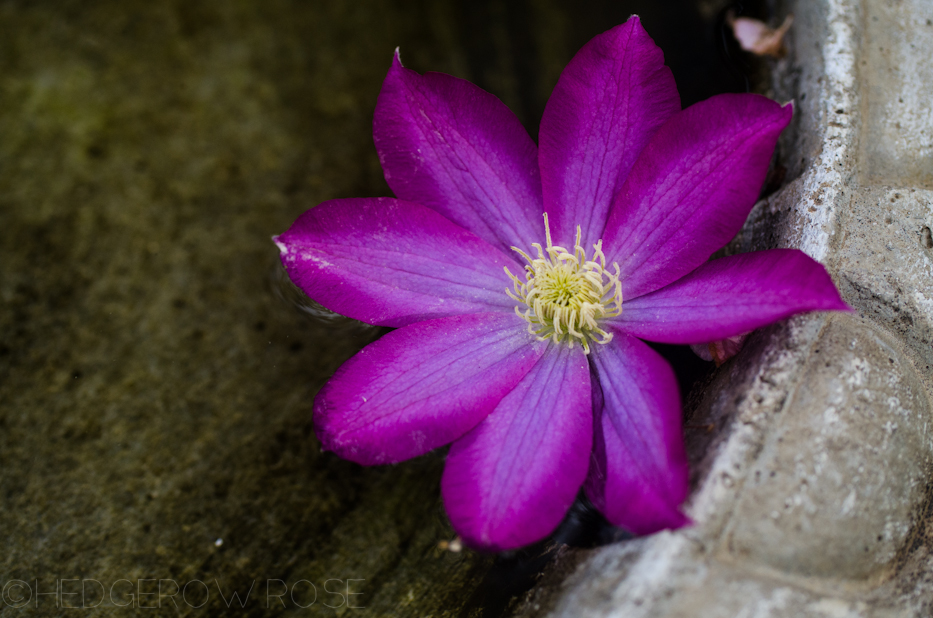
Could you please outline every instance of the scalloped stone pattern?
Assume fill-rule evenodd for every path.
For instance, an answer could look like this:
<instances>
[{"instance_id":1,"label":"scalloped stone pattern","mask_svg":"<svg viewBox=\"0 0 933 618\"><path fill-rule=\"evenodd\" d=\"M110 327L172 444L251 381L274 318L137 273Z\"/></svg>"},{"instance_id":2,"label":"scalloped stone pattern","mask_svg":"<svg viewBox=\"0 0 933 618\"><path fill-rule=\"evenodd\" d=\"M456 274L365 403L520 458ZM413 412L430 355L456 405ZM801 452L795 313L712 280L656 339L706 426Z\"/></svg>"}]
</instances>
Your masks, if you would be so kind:
<instances>
[{"instance_id":1,"label":"scalloped stone pattern","mask_svg":"<svg viewBox=\"0 0 933 618\"><path fill-rule=\"evenodd\" d=\"M789 55L773 65L772 98L795 101L796 117L778 146L778 161L791 181L758 204L728 251L741 252L778 247L798 247L825 264L856 315L803 315L752 334L741 353L717 371L687 421L693 490L687 509L696 526L586 551L565 551L517 616L653 618L842 618L923 617L933 615L933 276L933 62L933 4L923 0L800 0L779 3L778 18L792 12L796 18L788 38Z\"/></svg>"}]
</instances>

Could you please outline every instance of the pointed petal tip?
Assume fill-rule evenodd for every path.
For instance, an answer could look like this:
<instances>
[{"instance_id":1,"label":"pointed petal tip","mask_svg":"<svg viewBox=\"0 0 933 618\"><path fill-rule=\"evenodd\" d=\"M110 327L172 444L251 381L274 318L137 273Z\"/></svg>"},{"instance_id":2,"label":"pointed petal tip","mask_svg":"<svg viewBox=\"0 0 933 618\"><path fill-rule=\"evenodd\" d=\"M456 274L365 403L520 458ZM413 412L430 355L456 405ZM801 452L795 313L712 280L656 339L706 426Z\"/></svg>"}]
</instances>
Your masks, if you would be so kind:
<instances>
[{"instance_id":1,"label":"pointed petal tip","mask_svg":"<svg viewBox=\"0 0 933 618\"><path fill-rule=\"evenodd\" d=\"M644 536L653 534L666 530L674 531L686 527L695 525L694 521L680 510L680 504L673 505L664 500L654 500L642 501L634 508L618 508L621 504L617 504L615 509L596 494L592 493L592 487L585 488L587 495L595 505L612 525L628 531L637 536Z\"/></svg>"},{"instance_id":2,"label":"pointed petal tip","mask_svg":"<svg viewBox=\"0 0 933 618\"><path fill-rule=\"evenodd\" d=\"M405 68L402 62L400 54L400 46L397 46L394 50L392 56L392 60L384 82L383 89L384 89L387 82L404 78Z\"/></svg>"},{"instance_id":3,"label":"pointed petal tip","mask_svg":"<svg viewBox=\"0 0 933 618\"><path fill-rule=\"evenodd\" d=\"M657 518L640 529L632 531L636 534L641 535L655 534L666 530L671 531L675 531L685 527L694 526L694 521L675 507L671 507L670 511L662 515L658 514Z\"/></svg>"},{"instance_id":4,"label":"pointed petal tip","mask_svg":"<svg viewBox=\"0 0 933 618\"><path fill-rule=\"evenodd\" d=\"M615 29L630 28L634 30L637 34L639 36L647 37L653 44L654 42L644 27L638 14L632 14L625 22L615 27Z\"/></svg>"},{"instance_id":5,"label":"pointed petal tip","mask_svg":"<svg viewBox=\"0 0 933 618\"><path fill-rule=\"evenodd\" d=\"M781 110L785 115L785 122L782 128L788 126L792 119L795 112L795 108L796 106L795 101L792 99L788 101L781 105Z\"/></svg>"},{"instance_id":6,"label":"pointed petal tip","mask_svg":"<svg viewBox=\"0 0 933 618\"><path fill-rule=\"evenodd\" d=\"M694 526L695 522L688 516L679 510L677 510L671 514L671 520L668 522L668 526L664 529L673 530L677 530L682 528Z\"/></svg>"},{"instance_id":7,"label":"pointed petal tip","mask_svg":"<svg viewBox=\"0 0 933 618\"><path fill-rule=\"evenodd\" d=\"M507 541L503 542L487 535L482 537L473 536L468 532L464 533L460 532L454 526L454 530L461 539L463 545L477 553L489 555L510 552L519 549L525 545L522 544L511 543Z\"/></svg>"},{"instance_id":8,"label":"pointed petal tip","mask_svg":"<svg viewBox=\"0 0 933 618\"><path fill-rule=\"evenodd\" d=\"M539 532L530 534L526 531L518 533L514 530L504 529L484 532L479 535L474 535L468 530L461 530L451 521L453 527L465 546L478 553L487 554L498 554L515 551L541 541L554 531L555 527L548 532L544 533Z\"/></svg>"},{"instance_id":9,"label":"pointed petal tip","mask_svg":"<svg viewBox=\"0 0 933 618\"><path fill-rule=\"evenodd\" d=\"M839 297L835 302L830 304L833 305L820 310L825 311L831 311L852 314L858 314L858 310L847 303Z\"/></svg>"},{"instance_id":10,"label":"pointed petal tip","mask_svg":"<svg viewBox=\"0 0 933 618\"><path fill-rule=\"evenodd\" d=\"M287 245L281 240L282 235L274 235L270 238L280 251L281 256L287 255L289 250Z\"/></svg>"},{"instance_id":11,"label":"pointed petal tip","mask_svg":"<svg viewBox=\"0 0 933 618\"><path fill-rule=\"evenodd\" d=\"M823 264L815 262L822 268L826 283L823 292L822 306L816 306L811 310L816 311L830 311L854 314L858 314L858 310L854 307L848 304L843 298L838 287L833 280Z\"/></svg>"},{"instance_id":12,"label":"pointed petal tip","mask_svg":"<svg viewBox=\"0 0 933 618\"><path fill-rule=\"evenodd\" d=\"M694 525L693 520L679 510L677 507L669 506L665 512L655 512L651 518L636 522L621 525L620 527L627 529L633 533L640 536L654 534L666 530L674 531L685 527Z\"/></svg>"},{"instance_id":13,"label":"pointed petal tip","mask_svg":"<svg viewBox=\"0 0 933 618\"><path fill-rule=\"evenodd\" d=\"M850 314L859 314L858 309L851 306L843 300L836 289L826 290L826 296L820 299L813 300L810 308L799 310L793 314L799 314L811 312L836 312Z\"/></svg>"}]
</instances>

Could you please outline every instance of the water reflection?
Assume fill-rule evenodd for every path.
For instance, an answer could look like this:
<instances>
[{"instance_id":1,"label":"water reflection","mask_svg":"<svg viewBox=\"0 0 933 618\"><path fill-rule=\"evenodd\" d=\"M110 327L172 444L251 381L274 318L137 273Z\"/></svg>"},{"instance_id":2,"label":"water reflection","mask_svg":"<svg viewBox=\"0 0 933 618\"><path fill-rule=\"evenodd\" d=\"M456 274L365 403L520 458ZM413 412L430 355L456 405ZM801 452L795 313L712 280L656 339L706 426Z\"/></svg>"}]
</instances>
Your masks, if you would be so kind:
<instances>
[{"instance_id":1,"label":"water reflection","mask_svg":"<svg viewBox=\"0 0 933 618\"><path fill-rule=\"evenodd\" d=\"M317 324L325 327L335 335L341 335L356 339L374 339L386 329L349 318L333 312L306 296L290 279L283 265L278 260L269 270L267 284L273 295L284 305L293 307Z\"/></svg>"}]
</instances>

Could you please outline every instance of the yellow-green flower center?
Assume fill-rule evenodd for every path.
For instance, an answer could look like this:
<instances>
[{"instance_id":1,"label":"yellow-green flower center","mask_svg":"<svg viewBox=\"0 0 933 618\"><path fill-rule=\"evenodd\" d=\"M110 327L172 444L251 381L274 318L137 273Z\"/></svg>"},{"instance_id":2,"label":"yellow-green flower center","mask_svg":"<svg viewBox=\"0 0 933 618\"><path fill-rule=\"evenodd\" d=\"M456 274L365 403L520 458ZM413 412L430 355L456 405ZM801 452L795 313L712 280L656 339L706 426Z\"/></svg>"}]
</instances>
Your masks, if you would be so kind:
<instances>
[{"instance_id":1,"label":"yellow-green flower center","mask_svg":"<svg viewBox=\"0 0 933 618\"><path fill-rule=\"evenodd\" d=\"M512 281L514 290L505 290L510 297L520 303L515 309L516 313L528 322L528 330L539 340L566 341L571 349L575 343L580 343L586 355L590 352L590 341L606 345L613 336L601 328L600 320L620 315L622 310L622 296L619 266L613 263L614 273L608 271L600 240L594 246L592 260L587 259L586 253L581 244L581 230L578 225L573 253L552 243L547 217L545 212L546 248L537 243L531 244L539 257L533 258L519 248L511 247L527 261L524 281L505 269Z\"/></svg>"}]
</instances>

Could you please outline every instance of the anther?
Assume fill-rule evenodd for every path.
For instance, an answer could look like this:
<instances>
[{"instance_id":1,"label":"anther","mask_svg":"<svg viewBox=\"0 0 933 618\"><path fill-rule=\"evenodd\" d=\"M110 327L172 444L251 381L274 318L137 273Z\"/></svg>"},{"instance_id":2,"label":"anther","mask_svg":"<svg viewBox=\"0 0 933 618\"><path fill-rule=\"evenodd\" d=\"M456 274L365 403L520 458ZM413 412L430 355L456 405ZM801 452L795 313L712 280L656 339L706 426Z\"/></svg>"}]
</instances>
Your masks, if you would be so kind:
<instances>
[{"instance_id":1,"label":"anther","mask_svg":"<svg viewBox=\"0 0 933 618\"><path fill-rule=\"evenodd\" d=\"M593 260L588 260L582 243L582 229L577 227L573 253L553 244L546 212L544 216L546 247L536 242L531 245L538 255L535 259L520 249L512 247L527 262L524 281L505 269L513 284L513 290L505 290L509 297L525 306L524 312L516 305L516 314L527 321L529 332L541 341L566 342L571 348L579 342L585 354L590 353L590 340L603 344L610 342L613 335L599 327L600 320L620 316L622 309L622 295L619 265L613 264L614 273L606 269L606 260L600 239L593 246Z\"/></svg>"}]
</instances>

